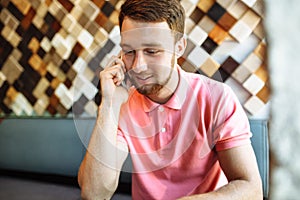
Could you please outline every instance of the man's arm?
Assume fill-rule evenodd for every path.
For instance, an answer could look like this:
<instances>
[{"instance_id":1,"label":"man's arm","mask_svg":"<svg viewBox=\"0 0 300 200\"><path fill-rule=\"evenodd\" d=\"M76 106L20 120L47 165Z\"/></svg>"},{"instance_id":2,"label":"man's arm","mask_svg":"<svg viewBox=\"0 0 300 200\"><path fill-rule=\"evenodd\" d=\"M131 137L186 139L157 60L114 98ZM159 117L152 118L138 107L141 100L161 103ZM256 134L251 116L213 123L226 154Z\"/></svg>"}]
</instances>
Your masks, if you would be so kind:
<instances>
[{"instance_id":1,"label":"man's arm","mask_svg":"<svg viewBox=\"0 0 300 200\"><path fill-rule=\"evenodd\" d=\"M99 107L98 114L93 132L92 133L86 153L78 172L78 182L81 189L81 194L83 199L110 199L117 187L121 168L128 154L128 148L126 144L118 141L117 138L118 124L121 106L128 98L128 91L124 88L120 86L122 81L124 78L124 64L119 60L114 60L113 65L106 68L100 73L101 89L102 99Z\"/></svg>"},{"instance_id":2,"label":"man's arm","mask_svg":"<svg viewBox=\"0 0 300 200\"><path fill-rule=\"evenodd\" d=\"M81 188L81 194L83 199L110 199L117 187L118 183L119 176L122 165L127 157L128 151L126 144L121 143L116 141L117 126L115 123L115 119L112 119L112 110L108 107L101 105L99 111L99 115L96 122L84 160L81 164L78 175L78 181Z\"/></svg>"},{"instance_id":3,"label":"man's arm","mask_svg":"<svg viewBox=\"0 0 300 200\"><path fill-rule=\"evenodd\" d=\"M229 182L228 184L222 187L215 191L209 193L197 195L181 198L181 200L190 200L194 199L201 200L239 200L263 200L262 188L262 184L254 152L252 148L251 144L248 145L246 145L230 149L218 152L218 156L220 164Z\"/></svg>"}]
</instances>

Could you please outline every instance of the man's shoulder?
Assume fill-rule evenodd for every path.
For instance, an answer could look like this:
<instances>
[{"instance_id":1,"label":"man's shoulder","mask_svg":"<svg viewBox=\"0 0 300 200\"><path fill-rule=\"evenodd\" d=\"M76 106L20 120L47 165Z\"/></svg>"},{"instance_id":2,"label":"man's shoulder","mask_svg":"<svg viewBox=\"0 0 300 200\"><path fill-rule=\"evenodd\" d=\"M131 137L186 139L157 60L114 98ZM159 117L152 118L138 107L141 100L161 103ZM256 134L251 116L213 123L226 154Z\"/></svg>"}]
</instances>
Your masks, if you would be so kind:
<instances>
[{"instance_id":1,"label":"man's shoulder","mask_svg":"<svg viewBox=\"0 0 300 200\"><path fill-rule=\"evenodd\" d=\"M229 88L229 86L222 82L215 80L212 78L206 76L202 74L200 74L196 72L182 72L184 78L192 85L196 86L196 85L207 88L207 89L212 90L217 90L217 89L222 91L224 90L228 90Z\"/></svg>"}]
</instances>

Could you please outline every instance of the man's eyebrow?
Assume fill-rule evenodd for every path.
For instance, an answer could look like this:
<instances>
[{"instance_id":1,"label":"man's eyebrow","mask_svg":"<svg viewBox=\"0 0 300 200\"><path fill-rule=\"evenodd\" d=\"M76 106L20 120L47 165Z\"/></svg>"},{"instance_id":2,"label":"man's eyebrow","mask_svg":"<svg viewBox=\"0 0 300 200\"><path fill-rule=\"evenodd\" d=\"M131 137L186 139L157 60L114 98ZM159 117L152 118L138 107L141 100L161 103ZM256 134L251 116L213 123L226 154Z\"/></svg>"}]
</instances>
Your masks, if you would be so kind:
<instances>
[{"instance_id":1,"label":"man's eyebrow","mask_svg":"<svg viewBox=\"0 0 300 200\"><path fill-rule=\"evenodd\" d=\"M142 43L141 46L144 47L162 47L163 45L159 43ZM124 43L121 43L120 45L122 48L127 47L128 48L132 48L132 46L128 44Z\"/></svg>"}]
</instances>

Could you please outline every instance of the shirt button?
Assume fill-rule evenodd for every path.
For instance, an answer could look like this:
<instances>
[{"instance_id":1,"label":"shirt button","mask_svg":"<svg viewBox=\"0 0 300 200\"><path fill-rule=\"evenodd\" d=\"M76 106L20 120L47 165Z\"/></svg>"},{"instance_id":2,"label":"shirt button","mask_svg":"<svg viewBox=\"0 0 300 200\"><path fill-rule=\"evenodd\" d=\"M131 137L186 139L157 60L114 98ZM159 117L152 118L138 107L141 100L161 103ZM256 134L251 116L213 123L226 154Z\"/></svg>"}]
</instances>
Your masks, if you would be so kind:
<instances>
[{"instance_id":1,"label":"shirt button","mask_svg":"<svg viewBox=\"0 0 300 200\"><path fill-rule=\"evenodd\" d=\"M165 133L166 132L166 128L164 126L161 130L162 133Z\"/></svg>"},{"instance_id":2,"label":"shirt button","mask_svg":"<svg viewBox=\"0 0 300 200\"><path fill-rule=\"evenodd\" d=\"M164 108L163 107L159 107L159 109L157 109L161 112L164 112Z\"/></svg>"}]
</instances>

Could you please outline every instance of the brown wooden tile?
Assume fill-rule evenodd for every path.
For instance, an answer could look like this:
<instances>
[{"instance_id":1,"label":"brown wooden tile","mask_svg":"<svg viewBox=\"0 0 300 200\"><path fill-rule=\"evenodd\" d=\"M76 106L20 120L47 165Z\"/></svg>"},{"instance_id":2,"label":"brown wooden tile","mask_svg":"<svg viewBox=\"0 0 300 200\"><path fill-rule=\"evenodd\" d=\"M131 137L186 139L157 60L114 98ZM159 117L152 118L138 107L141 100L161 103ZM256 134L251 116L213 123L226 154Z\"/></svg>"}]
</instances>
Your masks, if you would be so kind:
<instances>
[{"instance_id":1,"label":"brown wooden tile","mask_svg":"<svg viewBox=\"0 0 300 200\"><path fill-rule=\"evenodd\" d=\"M270 89L268 85L265 85L257 94L256 96L266 104L270 99L271 93Z\"/></svg>"},{"instance_id":2,"label":"brown wooden tile","mask_svg":"<svg viewBox=\"0 0 300 200\"><path fill-rule=\"evenodd\" d=\"M87 2L83 8L85 14L86 14L90 21L93 21L99 13L100 11L99 7L97 7L97 5L91 1L87 1Z\"/></svg>"},{"instance_id":3,"label":"brown wooden tile","mask_svg":"<svg viewBox=\"0 0 300 200\"><path fill-rule=\"evenodd\" d=\"M86 28L88 25L89 22L90 24L89 18L84 14L82 14L77 21L78 21L78 22L82 27Z\"/></svg>"},{"instance_id":4,"label":"brown wooden tile","mask_svg":"<svg viewBox=\"0 0 300 200\"><path fill-rule=\"evenodd\" d=\"M17 48L17 47L21 41L22 39L17 33L13 31L10 36L9 42L10 42L13 47Z\"/></svg>"},{"instance_id":5,"label":"brown wooden tile","mask_svg":"<svg viewBox=\"0 0 300 200\"><path fill-rule=\"evenodd\" d=\"M4 64L1 70L2 72L5 76L8 83L12 85L19 77L24 70L22 66L15 60L11 57L9 57Z\"/></svg>"},{"instance_id":6,"label":"brown wooden tile","mask_svg":"<svg viewBox=\"0 0 300 200\"><path fill-rule=\"evenodd\" d=\"M255 54L262 60L264 60L266 58L266 54L267 48L265 42L261 42L256 48L254 51Z\"/></svg>"},{"instance_id":7,"label":"brown wooden tile","mask_svg":"<svg viewBox=\"0 0 300 200\"><path fill-rule=\"evenodd\" d=\"M13 87L9 87L9 88L6 93L6 95L10 100L14 101L18 94L18 91Z\"/></svg>"},{"instance_id":8,"label":"brown wooden tile","mask_svg":"<svg viewBox=\"0 0 300 200\"><path fill-rule=\"evenodd\" d=\"M239 65L239 64L235 59L230 56L225 60L226 61L222 63L221 68L229 74L232 74L235 69L236 71L236 69Z\"/></svg>"},{"instance_id":9,"label":"brown wooden tile","mask_svg":"<svg viewBox=\"0 0 300 200\"><path fill-rule=\"evenodd\" d=\"M28 29L31 24L34 17L36 13L34 9L32 8L31 7L21 22L21 26L26 30Z\"/></svg>"},{"instance_id":10,"label":"brown wooden tile","mask_svg":"<svg viewBox=\"0 0 300 200\"><path fill-rule=\"evenodd\" d=\"M58 78L54 78L51 82L50 86L53 88L57 88L60 83L60 80Z\"/></svg>"},{"instance_id":11,"label":"brown wooden tile","mask_svg":"<svg viewBox=\"0 0 300 200\"><path fill-rule=\"evenodd\" d=\"M27 0L11 0L11 1L19 10L23 15L26 15L30 9L31 6L29 1Z\"/></svg>"},{"instance_id":12,"label":"brown wooden tile","mask_svg":"<svg viewBox=\"0 0 300 200\"><path fill-rule=\"evenodd\" d=\"M196 23L197 24L202 18L205 14L202 10L198 9L200 8L198 7L197 6L191 14L189 18L193 20L195 24Z\"/></svg>"},{"instance_id":13,"label":"brown wooden tile","mask_svg":"<svg viewBox=\"0 0 300 200\"><path fill-rule=\"evenodd\" d=\"M48 81L46 78L42 78L37 85L33 91L33 95L37 98L41 97L44 93L48 87L50 83Z\"/></svg>"},{"instance_id":14,"label":"brown wooden tile","mask_svg":"<svg viewBox=\"0 0 300 200\"><path fill-rule=\"evenodd\" d=\"M208 58L202 65L201 67L200 65L200 68L207 76L212 77L215 72L217 71L220 66L220 65L213 60L214 59Z\"/></svg>"},{"instance_id":15,"label":"brown wooden tile","mask_svg":"<svg viewBox=\"0 0 300 200\"><path fill-rule=\"evenodd\" d=\"M206 13L207 11L208 13L208 10L212 7L215 2L215 0L207 0L203 1L199 1L199 3L197 5L202 11Z\"/></svg>"},{"instance_id":16,"label":"brown wooden tile","mask_svg":"<svg viewBox=\"0 0 300 200\"><path fill-rule=\"evenodd\" d=\"M37 72L41 66L45 64L44 63L42 59L36 54L34 54L30 57L29 62L29 64L33 67L31 68L35 69Z\"/></svg>"},{"instance_id":17,"label":"brown wooden tile","mask_svg":"<svg viewBox=\"0 0 300 200\"><path fill-rule=\"evenodd\" d=\"M219 45L221 45L224 40L229 36L228 32L227 32L219 26L217 25L216 25L209 34L209 36L213 41Z\"/></svg>"},{"instance_id":18,"label":"brown wooden tile","mask_svg":"<svg viewBox=\"0 0 300 200\"><path fill-rule=\"evenodd\" d=\"M62 104L58 104L58 106L56 108L57 112L63 116L64 116L68 113L68 109L65 108Z\"/></svg>"},{"instance_id":19,"label":"brown wooden tile","mask_svg":"<svg viewBox=\"0 0 300 200\"><path fill-rule=\"evenodd\" d=\"M225 31L229 31L231 27L235 24L237 20L230 14L227 12L218 20L218 23Z\"/></svg>"},{"instance_id":20,"label":"brown wooden tile","mask_svg":"<svg viewBox=\"0 0 300 200\"><path fill-rule=\"evenodd\" d=\"M112 24L117 25L118 25L118 18L119 12L115 10L116 11L113 11L109 18L109 20Z\"/></svg>"},{"instance_id":21,"label":"brown wooden tile","mask_svg":"<svg viewBox=\"0 0 300 200\"><path fill-rule=\"evenodd\" d=\"M37 53L37 52L40 47L39 42L34 36L29 43L28 47L33 53Z\"/></svg>"},{"instance_id":22,"label":"brown wooden tile","mask_svg":"<svg viewBox=\"0 0 300 200\"><path fill-rule=\"evenodd\" d=\"M92 23L87 24L86 28L89 33L94 36L97 32L99 28L99 26L94 22L90 22Z\"/></svg>"},{"instance_id":23,"label":"brown wooden tile","mask_svg":"<svg viewBox=\"0 0 300 200\"><path fill-rule=\"evenodd\" d=\"M9 18L1 20L4 22L7 21L7 26L13 30L16 30L17 26L18 28L19 22L16 18L11 16L11 15L6 16ZM4 16L2 17L5 17L5 13Z\"/></svg>"},{"instance_id":24,"label":"brown wooden tile","mask_svg":"<svg viewBox=\"0 0 300 200\"><path fill-rule=\"evenodd\" d=\"M268 71L265 64L262 64L261 67L258 68L255 73L259 78L265 82L267 82L269 78L268 73Z\"/></svg>"},{"instance_id":25,"label":"brown wooden tile","mask_svg":"<svg viewBox=\"0 0 300 200\"><path fill-rule=\"evenodd\" d=\"M74 6L72 2L68 0L58 0L67 11L70 12L73 8Z\"/></svg>"},{"instance_id":26,"label":"brown wooden tile","mask_svg":"<svg viewBox=\"0 0 300 200\"><path fill-rule=\"evenodd\" d=\"M104 6L105 0L92 0L95 5L99 8L102 8L103 4Z\"/></svg>"}]
</instances>

